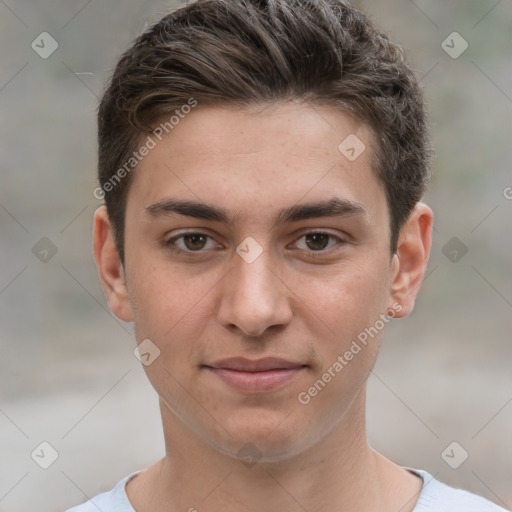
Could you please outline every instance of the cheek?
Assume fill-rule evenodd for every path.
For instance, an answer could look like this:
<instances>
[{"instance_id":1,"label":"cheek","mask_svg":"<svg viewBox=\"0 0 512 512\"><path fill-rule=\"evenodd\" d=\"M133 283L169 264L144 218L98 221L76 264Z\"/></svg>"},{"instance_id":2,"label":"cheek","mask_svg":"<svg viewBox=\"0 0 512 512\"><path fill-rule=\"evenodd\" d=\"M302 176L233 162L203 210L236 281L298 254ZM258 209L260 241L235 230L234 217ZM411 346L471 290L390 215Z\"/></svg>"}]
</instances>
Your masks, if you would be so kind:
<instances>
[{"instance_id":1,"label":"cheek","mask_svg":"<svg viewBox=\"0 0 512 512\"><path fill-rule=\"evenodd\" d=\"M188 278L182 272L170 271L168 267L154 264L140 265L141 272L133 276L130 294L135 305L134 312L134 323L137 342L149 339L158 347L160 354L155 368L145 367L150 379L168 379L165 369L181 381L192 366L196 366L202 362L203 346L208 337L208 327L212 325L214 309L209 297L219 280L217 276L204 276L204 278Z\"/></svg>"},{"instance_id":2,"label":"cheek","mask_svg":"<svg viewBox=\"0 0 512 512\"><path fill-rule=\"evenodd\" d=\"M361 268L351 271L347 269L330 276L330 279L311 279L304 282L300 295L304 298L304 306L308 309L319 319L327 328L333 339L339 339L341 344L349 338L356 337L362 330L373 325L380 315L386 311L389 293L388 288L387 274L384 268Z\"/></svg>"},{"instance_id":3,"label":"cheek","mask_svg":"<svg viewBox=\"0 0 512 512\"><path fill-rule=\"evenodd\" d=\"M357 295L353 294L348 298L340 296L338 302L325 303L320 311L329 322L331 332L329 336L316 338L317 348L321 358L321 363L297 397L298 403L317 411L324 411L320 414L324 419L324 425L334 424L344 416L350 405L364 385L375 363L379 350L382 331L386 323L380 316L385 308L379 307L382 301L376 303L369 300L365 304L357 300Z\"/></svg>"},{"instance_id":4,"label":"cheek","mask_svg":"<svg viewBox=\"0 0 512 512\"><path fill-rule=\"evenodd\" d=\"M208 279L201 280L195 279L189 280L181 273L164 262L152 262L149 257L141 256L138 263L131 276L130 295L136 306L136 312L135 317L138 324L153 335L159 337L163 336L176 326L177 327L186 320L189 313L194 313L194 305L199 304L208 289Z\"/></svg>"},{"instance_id":5,"label":"cheek","mask_svg":"<svg viewBox=\"0 0 512 512\"><path fill-rule=\"evenodd\" d=\"M321 366L311 379L308 387L302 390L304 401L310 400L315 403L314 407L326 408L326 414L341 415L362 385L363 386L375 362L379 349L381 334L387 322L382 319L387 307L387 275L385 265L377 266L362 267L357 271L340 273L329 282L313 281L315 285L309 284L309 299L307 304L316 315L309 314L311 324L308 327L311 333L315 333L313 323L319 323L312 317L318 317L327 328L322 331L325 335L317 336L315 343L321 359ZM333 403L338 405L331 410ZM308 310L305 306L305 316Z\"/></svg>"}]
</instances>

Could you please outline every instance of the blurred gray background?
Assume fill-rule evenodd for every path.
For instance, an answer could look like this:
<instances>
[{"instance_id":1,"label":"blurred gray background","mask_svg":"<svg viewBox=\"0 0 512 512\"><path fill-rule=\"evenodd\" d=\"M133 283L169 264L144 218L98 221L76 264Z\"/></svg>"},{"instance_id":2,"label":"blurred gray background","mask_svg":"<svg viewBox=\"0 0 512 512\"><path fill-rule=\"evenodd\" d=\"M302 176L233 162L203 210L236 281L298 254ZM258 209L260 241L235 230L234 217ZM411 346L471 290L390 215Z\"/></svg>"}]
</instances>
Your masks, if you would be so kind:
<instances>
[{"instance_id":1,"label":"blurred gray background","mask_svg":"<svg viewBox=\"0 0 512 512\"><path fill-rule=\"evenodd\" d=\"M95 111L106 80L121 52L147 25L177 5L168 1L0 0L0 112L0 351L0 511L61 511L115 485L125 475L150 465L164 454L157 398L133 354L135 343L131 325L119 321L109 312L94 265L91 242L93 212L100 202L94 198L96 154ZM512 327L512 227L512 2L508 0L383 0L352 2L369 13L401 45L424 80L437 156L427 200L436 214L433 248L427 274L414 312L408 318L394 321L385 331L382 352L369 383L368 426L372 446L401 465L425 469L447 483L473 491L512 509Z\"/></svg>"}]
</instances>

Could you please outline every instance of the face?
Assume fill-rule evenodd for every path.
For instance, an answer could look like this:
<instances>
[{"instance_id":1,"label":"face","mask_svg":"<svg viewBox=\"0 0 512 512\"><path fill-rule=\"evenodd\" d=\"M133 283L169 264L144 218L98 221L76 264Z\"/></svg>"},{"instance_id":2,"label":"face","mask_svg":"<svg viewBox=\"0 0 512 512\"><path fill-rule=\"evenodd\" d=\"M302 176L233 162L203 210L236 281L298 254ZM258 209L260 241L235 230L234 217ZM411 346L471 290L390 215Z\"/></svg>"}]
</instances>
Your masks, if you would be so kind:
<instances>
[{"instance_id":1,"label":"face","mask_svg":"<svg viewBox=\"0 0 512 512\"><path fill-rule=\"evenodd\" d=\"M368 128L341 112L317 106L286 104L271 109L246 111L197 107L138 164L127 198L125 233L125 268L107 251L108 225L104 210L96 215L95 255L111 307L120 318L134 321L137 340L150 363L144 368L163 405L165 415L222 452L234 455L248 442L256 446L267 460L286 458L305 450L340 425L362 391L377 354L381 331L391 316L404 316L413 305L415 293L405 294L418 279L405 279L413 264L401 270L399 255L390 256L390 222L384 189L370 168L375 143ZM424 258L416 263L418 277L423 272L430 243L423 235ZM417 222L408 241L428 230L428 224ZM352 144L339 145L350 135ZM116 281L114 267L121 269Z\"/></svg>"}]
</instances>

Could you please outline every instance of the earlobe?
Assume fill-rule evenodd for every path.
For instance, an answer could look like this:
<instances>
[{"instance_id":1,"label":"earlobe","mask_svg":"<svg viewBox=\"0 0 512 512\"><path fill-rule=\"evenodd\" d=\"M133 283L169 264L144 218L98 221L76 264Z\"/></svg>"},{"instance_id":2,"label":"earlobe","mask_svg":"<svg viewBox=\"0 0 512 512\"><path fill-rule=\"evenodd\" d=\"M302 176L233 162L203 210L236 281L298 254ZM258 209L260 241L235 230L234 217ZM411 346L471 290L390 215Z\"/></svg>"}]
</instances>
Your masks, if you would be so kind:
<instances>
[{"instance_id":1,"label":"earlobe","mask_svg":"<svg viewBox=\"0 0 512 512\"><path fill-rule=\"evenodd\" d=\"M93 242L94 258L105 294L111 310L117 317L126 322L132 321L132 311L128 291L126 286L124 269L122 265L114 238L113 229L105 206L100 206L96 211L94 217Z\"/></svg>"},{"instance_id":2,"label":"earlobe","mask_svg":"<svg viewBox=\"0 0 512 512\"><path fill-rule=\"evenodd\" d=\"M393 257L392 267L392 280L390 290L390 296L389 309L397 309L392 306L400 303L401 309L393 316L403 317L411 313L425 273L431 249L431 235L433 223L433 212L425 203L418 203L411 212L408 220L402 228L400 232L396 253Z\"/></svg>"}]
</instances>

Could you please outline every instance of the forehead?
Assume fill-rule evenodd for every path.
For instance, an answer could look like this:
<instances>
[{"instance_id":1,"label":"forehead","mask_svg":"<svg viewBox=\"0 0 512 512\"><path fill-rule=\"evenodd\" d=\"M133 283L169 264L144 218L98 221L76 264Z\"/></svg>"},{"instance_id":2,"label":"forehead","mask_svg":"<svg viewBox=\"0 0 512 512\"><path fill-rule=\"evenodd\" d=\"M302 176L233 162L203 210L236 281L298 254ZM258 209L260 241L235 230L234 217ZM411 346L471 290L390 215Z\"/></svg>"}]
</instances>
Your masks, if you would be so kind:
<instances>
[{"instance_id":1,"label":"forehead","mask_svg":"<svg viewBox=\"0 0 512 512\"><path fill-rule=\"evenodd\" d=\"M259 219L288 205L334 198L361 204L372 216L387 216L384 189L372 170L374 151L374 138L367 126L339 110L322 106L287 103L270 107L239 110L215 107L197 107L172 125L159 125L166 128L151 136L154 142L153 147L137 166L129 192L127 208L143 209L168 197L178 197L218 205L237 212L239 221L258 212Z\"/></svg>"}]
</instances>

